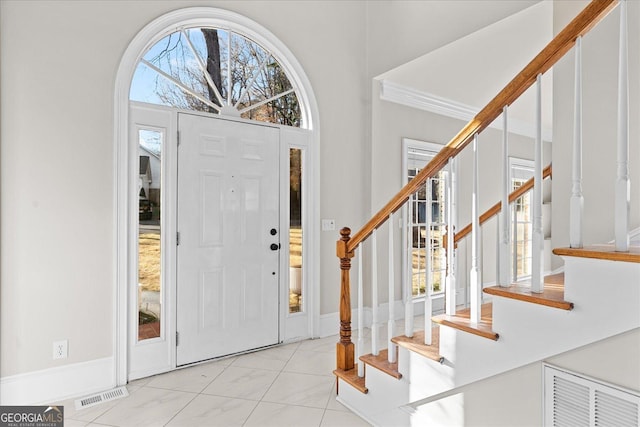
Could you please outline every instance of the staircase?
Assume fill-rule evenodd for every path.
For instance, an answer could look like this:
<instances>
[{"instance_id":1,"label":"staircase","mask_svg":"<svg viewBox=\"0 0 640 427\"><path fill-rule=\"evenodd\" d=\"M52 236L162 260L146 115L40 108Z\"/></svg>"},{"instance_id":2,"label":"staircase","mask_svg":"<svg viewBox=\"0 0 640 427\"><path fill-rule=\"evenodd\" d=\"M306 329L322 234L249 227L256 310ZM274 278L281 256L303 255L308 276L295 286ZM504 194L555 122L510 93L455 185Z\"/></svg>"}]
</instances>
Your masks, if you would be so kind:
<instances>
[{"instance_id":1,"label":"staircase","mask_svg":"<svg viewBox=\"0 0 640 427\"><path fill-rule=\"evenodd\" d=\"M542 277L541 255L544 243L541 221L543 199L541 195L543 178L551 175L550 167L543 172L538 148L542 141L536 140L536 172L533 179L516 192L509 194L505 183L502 200L481 216L477 211L477 194L474 188L473 223L446 237L448 266L444 314L433 315L430 290L425 297L425 327L414 327L413 301L405 285L405 335L395 335L393 304L389 304L386 350L378 348L377 293L377 269L375 256L372 265L373 321L370 337L364 332L362 262L358 262L357 347L360 352L366 340L371 339L372 354L356 355L351 330L351 295L350 268L357 249L370 237L375 253L377 232L385 222L394 224L394 213L399 210L444 167L451 164L462 150L472 142L476 152L477 135L501 114L506 115L507 107L514 101L546 71L575 45L580 45L582 37L618 4L618 0L594 0L501 92L441 150L431 162L353 236L348 228L342 229L337 248L341 271L340 341L337 345L338 400L370 423L376 425L457 425L454 412L406 410L412 402L438 400L446 393L477 381L640 327L640 247L629 246L628 229L623 235L617 231L615 245L582 247L581 233L572 229L570 248L557 248L553 252L564 259L564 272ZM483 288L479 280L477 260L472 259L470 307L458 306L455 300L455 252L458 241L471 233L472 258L476 257L480 225L500 213L501 228L509 230L509 205L526 191L533 191L534 207L533 274L529 283L510 283L501 272L497 286ZM394 281L394 251L389 249L389 301L393 301L396 293ZM581 203L572 202L572 223L582 223ZM388 227L389 247L394 248L393 227ZM571 197L581 198L578 184ZM577 150L581 151L581 141L577 138ZM619 196L615 204L624 204ZM495 259L505 259L502 252ZM620 220L628 225L628 217Z\"/></svg>"},{"instance_id":2,"label":"staircase","mask_svg":"<svg viewBox=\"0 0 640 427\"><path fill-rule=\"evenodd\" d=\"M352 377L339 370L335 371L339 379L338 400L374 425L422 425L429 414L410 413L397 408L521 366L640 327L638 312L640 297L640 247L636 247L623 254L617 252L610 246L580 249L562 248L554 251L565 259L565 273L547 277L544 293L532 295L523 285L515 285L509 288L486 288L485 293L493 296L492 302L482 305L482 324L470 324L467 308L453 316L443 315L434 316L433 340L431 347L422 343L423 331L416 331L412 339L402 335L393 339L398 345L398 363L388 364L385 349L379 356L365 355L359 360L366 365L364 378ZM441 419L436 425L456 425ZM603 284L607 284L607 291L603 292Z\"/></svg>"}]
</instances>

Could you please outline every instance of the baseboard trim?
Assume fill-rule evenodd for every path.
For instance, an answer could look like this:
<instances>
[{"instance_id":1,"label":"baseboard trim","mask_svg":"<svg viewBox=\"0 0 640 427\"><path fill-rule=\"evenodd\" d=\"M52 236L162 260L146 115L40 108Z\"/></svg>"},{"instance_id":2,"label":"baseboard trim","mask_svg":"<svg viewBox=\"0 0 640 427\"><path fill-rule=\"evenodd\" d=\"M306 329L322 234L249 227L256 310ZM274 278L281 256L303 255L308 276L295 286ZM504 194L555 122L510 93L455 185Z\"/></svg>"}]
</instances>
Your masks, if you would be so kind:
<instances>
[{"instance_id":1,"label":"baseboard trim","mask_svg":"<svg viewBox=\"0 0 640 427\"><path fill-rule=\"evenodd\" d=\"M108 357L85 362L76 363L48 369L4 377L0 378L0 405L26 405L59 403L63 400L77 397L113 388L116 384L114 380L114 357Z\"/></svg>"}]
</instances>

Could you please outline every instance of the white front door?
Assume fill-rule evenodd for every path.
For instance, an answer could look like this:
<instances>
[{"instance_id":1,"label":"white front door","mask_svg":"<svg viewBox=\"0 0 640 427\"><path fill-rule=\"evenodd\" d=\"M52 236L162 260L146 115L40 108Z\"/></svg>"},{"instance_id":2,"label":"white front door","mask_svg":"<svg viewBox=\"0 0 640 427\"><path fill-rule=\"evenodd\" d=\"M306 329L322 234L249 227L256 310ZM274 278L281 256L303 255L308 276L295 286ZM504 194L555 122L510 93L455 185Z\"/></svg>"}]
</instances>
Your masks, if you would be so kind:
<instances>
[{"instance_id":1,"label":"white front door","mask_svg":"<svg viewBox=\"0 0 640 427\"><path fill-rule=\"evenodd\" d=\"M179 240L177 248L177 366L279 343L279 265L280 241L279 218L279 129L272 127L188 114L178 114L179 140L178 151L178 226Z\"/></svg>"}]
</instances>

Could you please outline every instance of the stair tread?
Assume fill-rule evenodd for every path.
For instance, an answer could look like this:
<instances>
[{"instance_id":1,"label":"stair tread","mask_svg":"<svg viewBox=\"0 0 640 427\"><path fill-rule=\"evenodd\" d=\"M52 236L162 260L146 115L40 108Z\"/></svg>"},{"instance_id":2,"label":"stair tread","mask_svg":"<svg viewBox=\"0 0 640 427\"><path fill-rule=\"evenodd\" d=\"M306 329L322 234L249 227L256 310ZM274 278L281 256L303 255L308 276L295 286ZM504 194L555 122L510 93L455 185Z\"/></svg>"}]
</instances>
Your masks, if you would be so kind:
<instances>
[{"instance_id":1,"label":"stair tread","mask_svg":"<svg viewBox=\"0 0 640 427\"><path fill-rule=\"evenodd\" d=\"M640 246L630 246L628 252L617 252L614 245L608 244L603 244L599 245L592 245L581 248L557 248L553 250L553 254L561 256L567 256L588 258L597 259L629 262L640 263Z\"/></svg>"},{"instance_id":2,"label":"stair tread","mask_svg":"<svg viewBox=\"0 0 640 427\"><path fill-rule=\"evenodd\" d=\"M481 320L476 324L470 321L470 309L465 309L457 311L455 315L447 315L445 314L432 317L432 321L441 325L447 326L467 332L476 335L493 340L498 340L500 335L492 330L492 305L488 303L481 306Z\"/></svg>"},{"instance_id":3,"label":"stair tread","mask_svg":"<svg viewBox=\"0 0 640 427\"><path fill-rule=\"evenodd\" d=\"M564 273L544 277L544 287L542 293L535 293L531 292L531 288L529 283L519 283L506 287L495 286L483 289L485 293L489 294L528 302L566 310L573 310L573 303L564 300Z\"/></svg>"},{"instance_id":4,"label":"stair tread","mask_svg":"<svg viewBox=\"0 0 640 427\"><path fill-rule=\"evenodd\" d=\"M340 379L341 379L361 392L365 394L368 394L368 389L365 384L365 377L359 377L358 374L357 364L355 364L354 368L347 370L337 369L333 371L334 375Z\"/></svg>"},{"instance_id":5,"label":"stair tread","mask_svg":"<svg viewBox=\"0 0 640 427\"><path fill-rule=\"evenodd\" d=\"M432 344L428 345L424 344L424 330L415 331L412 338L405 335L394 337L391 341L409 350L419 354L427 358L442 363L444 358L439 353L439 327L434 327L432 330Z\"/></svg>"},{"instance_id":6,"label":"stair tread","mask_svg":"<svg viewBox=\"0 0 640 427\"><path fill-rule=\"evenodd\" d=\"M397 356L396 358L396 362L392 363L388 362L388 350L387 349L383 350L380 350L379 355L368 354L360 357L360 361L377 369L397 379L403 378L401 374L398 369Z\"/></svg>"}]
</instances>

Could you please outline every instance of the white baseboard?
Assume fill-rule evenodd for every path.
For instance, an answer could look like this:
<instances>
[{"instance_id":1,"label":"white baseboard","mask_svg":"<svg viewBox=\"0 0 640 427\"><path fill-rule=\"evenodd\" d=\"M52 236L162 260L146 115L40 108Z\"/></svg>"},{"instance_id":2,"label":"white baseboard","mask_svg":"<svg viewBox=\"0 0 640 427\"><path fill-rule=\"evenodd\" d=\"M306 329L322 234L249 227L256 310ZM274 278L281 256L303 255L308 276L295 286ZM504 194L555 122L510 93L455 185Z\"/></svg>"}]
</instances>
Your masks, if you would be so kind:
<instances>
[{"instance_id":1,"label":"white baseboard","mask_svg":"<svg viewBox=\"0 0 640 427\"><path fill-rule=\"evenodd\" d=\"M114 379L114 361L111 357L73 364L0 378L0 405L26 405L59 403L65 399L79 397L89 394L110 389L116 386Z\"/></svg>"}]
</instances>

